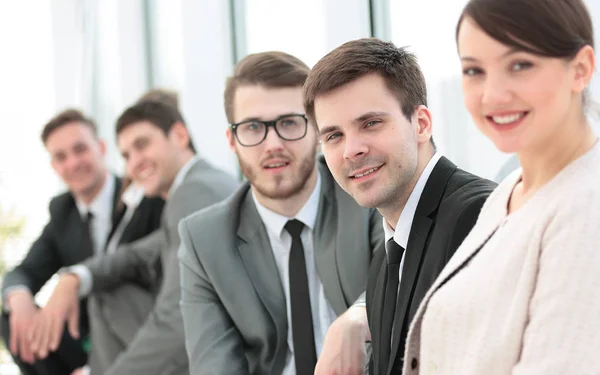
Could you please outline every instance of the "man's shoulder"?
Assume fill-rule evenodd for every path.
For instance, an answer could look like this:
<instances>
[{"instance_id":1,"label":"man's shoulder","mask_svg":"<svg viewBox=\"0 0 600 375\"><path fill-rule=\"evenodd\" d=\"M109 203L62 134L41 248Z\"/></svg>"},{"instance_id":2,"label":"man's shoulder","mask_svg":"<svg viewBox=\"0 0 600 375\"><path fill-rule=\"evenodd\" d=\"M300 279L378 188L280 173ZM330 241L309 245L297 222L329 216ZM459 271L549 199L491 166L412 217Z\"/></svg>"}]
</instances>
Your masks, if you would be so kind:
<instances>
[{"instance_id":1,"label":"man's shoulder","mask_svg":"<svg viewBox=\"0 0 600 375\"><path fill-rule=\"evenodd\" d=\"M68 191L53 197L50 202L49 205L50 214L52 218L56 217L60 218L64 218L65 213L74 209L76 209L76 204L73 195Z\"/></svg>"},{"instance_id":2,"label":"man's shoulder","mask_svg":"<svg viewBox=\"0 0 600 375\"><path fill-rule=\"evenodd\" d=\"M195 212L181 220L180 227L184 227L194 236L198 233L210 233L233 232L237 226L239 219L241 201L247 188L246 186L242 186L234 193L227 198L209 206L201 209Z\"/></svg>"},{"instance_id":3,"label":"man's shoulder","mask_svg":"<svg viewBox=\"0 0 600 375\"><path fill-rule=\"evenodd\" d=\"M451 234L464 232L464 227L469 229L463 234L466 235L478 217L484 204L497 185L493 182L457 168L448 180L444 194L435 215L438 226L443 231L439 233Z\"/></svg>"},{"instance_id":4,"label":"man's shoulder","mask_svg":"<svg viewBox=\"0 0 600 375\"><path fill-rule=\"evenodd\" d=\"M212 224L216 224L217 225L227 220L229 215L232 214L232 208L228 202L228 199L214 204L208 207L202 209L181 220L187 226L196 229L200 229Z\"/></svg>"},{"instance_id":5,"label":"man's shoulder","mask_svg":"<svg viewBox=\"0 0 600 375\"><path fill-rule=\"evenodd\" d=\"M448 182L444 196L444 201L451 201L458 204L467 204L474 201L485 200L498 185L494 182L458 168L457 168L448 181Z\"/></svg>"},{"instance_id":6,"label":"man's shoulder","mask_svg":"<svg viewBox=\"0 0 600 375\"><path fill-rule=\"evenodd\" d=\"M188 173L184 181L188 180L191 182L195 181L198 182L202 181L206 183L214 182L223 183L232 183L237 181L231 174L202 158L198 158L193 166ZM210 177L207 181L206 177Z\"/></svg>"},{"instance_id":7,"label":"man's shoulder","mask_svg":"<svg viewBox=\"0 0 600 375\"><path fill-rule=\"evenodd\" d=\"M199 159L179 185L175 190L171 199L177 199L183 196L187 199L187 195L201 193L210 193L221 199L225 198L239 186L239 182L230 174L223 170L213 166L203 159Z\"/></svg>"}]
</instances>

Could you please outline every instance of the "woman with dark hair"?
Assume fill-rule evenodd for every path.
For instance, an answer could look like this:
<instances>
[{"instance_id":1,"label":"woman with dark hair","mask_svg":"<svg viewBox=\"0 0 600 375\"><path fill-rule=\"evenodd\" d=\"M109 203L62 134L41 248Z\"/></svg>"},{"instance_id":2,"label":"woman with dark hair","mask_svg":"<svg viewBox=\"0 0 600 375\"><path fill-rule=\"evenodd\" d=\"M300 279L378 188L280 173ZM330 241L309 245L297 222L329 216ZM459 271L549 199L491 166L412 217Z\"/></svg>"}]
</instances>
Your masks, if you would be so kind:
<instances>
[{"instance_id":1,"label":"woman with dark hair","mask_svg":"<svg viewBox=\"0 0 600 375\"><path fill-rule=\"evenodd\" d=\"M600 145L586 118L587 88L595 68L593 30L590 16L582 0L471 0L466 6L457 25L457 44L463 72L463 88L465 104L478 128L502 151L516 153L522 167L506 178L487 200L474 227L429 291L412 323L406 344L404 374L600 374L600 223Z\"/></svg>"}]
</instances>

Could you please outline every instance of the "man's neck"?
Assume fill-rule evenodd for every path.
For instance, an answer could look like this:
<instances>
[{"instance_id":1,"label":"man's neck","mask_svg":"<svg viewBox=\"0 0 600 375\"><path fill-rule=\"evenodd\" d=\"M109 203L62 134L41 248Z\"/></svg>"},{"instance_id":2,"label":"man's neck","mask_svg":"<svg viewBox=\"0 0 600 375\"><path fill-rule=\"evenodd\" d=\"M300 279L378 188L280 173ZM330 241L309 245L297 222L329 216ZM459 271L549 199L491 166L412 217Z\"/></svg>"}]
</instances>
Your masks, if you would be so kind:
<instances>
[{"instance_id":1,"label":"man's neck","mask_svg":"<svg viewBox=\"0 0 600 375\"><path fill-rule=\"evenodd\" d=\"M106 183L109 173L105 172L102 177L99 183L98 183L92 187L87 191L79 194L74 192L73 193L75 200L81 202L87 206L89 206L98 196L102 190Z\"/></svg>"},{"instance_id":2,"label":"man's neck","mask_svg":"<svg viewBox=\"0 0 600 375\"><path fill-rule=\"evenodd\" d=\"M192 158L196 156L196 154L190 150L186 148L178 159L178 167L172 178L170 183L166 189L160 193L160 197L164 199L164 200L168 200L170 191L173 190L173 185L178 175L182 169Z\"/></svg>"},{"instance_id":3,"label":"man's neck","mask_svg":"<svg viewBox=\"0 0 600 375\"><path fill-rule=\"evenodd\" d=\"M384 218L390 227L395 230L398 222L407 202L424 170L432 158L435 153L434 147L428 147L423 150L420 150L419 154L417 168L412 178L400 191L396 198L377 208L380 213Z\"/></svg>"},{"instance_id":4,"label":"man's neck","mask_svg":"<svg viewBox=\"0 0 600 375\"><path fill-rule=\"evenodd\" d=\"M180 160L180 165L178 171L190 161L196 154L191 151L192 150L186 149L182 154L182 156Z\"/></svg>"}]
</instances>

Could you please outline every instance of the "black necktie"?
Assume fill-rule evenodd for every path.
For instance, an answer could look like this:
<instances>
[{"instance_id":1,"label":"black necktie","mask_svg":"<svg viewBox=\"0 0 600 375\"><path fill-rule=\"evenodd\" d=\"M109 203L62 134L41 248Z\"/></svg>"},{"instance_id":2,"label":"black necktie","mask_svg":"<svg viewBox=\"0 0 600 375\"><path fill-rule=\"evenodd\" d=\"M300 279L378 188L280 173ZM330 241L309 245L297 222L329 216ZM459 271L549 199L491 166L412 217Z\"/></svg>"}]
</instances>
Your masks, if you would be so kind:
<instances>
[{"instance_id":1,"label":"black necktie","mask_svg":"<svg viewBox=\"0 0 600 375\"><path fill-rule=\"evenodd\" d=\"M399 281L399 269L404 249L391 238L386 244L387 262L387 278L383 309L381 330L380 347L380 356L381 360L380 367L381 374L387 374L388 364L390 358L391 344L391 337L395 312ZM401 327L396 328L401 330Z\"/></svg>"},{"instance_id":2,"label":"black necktie","mask_svg":"<svg viewBox=\"0 0 600 375\"><path fill-rule=\"evenodd\" d=\"M94 255L94 243L92 235L92 229L91 227L93 218L93 214L89 210L83 221L83 244L84 248L89 249L89 254Z\"/></svg>"},{"instance_id":3,"label":"black necktie","mask_svg":"<svg viewBox=\"0 0 600 375\"><path fill-rule=\"evenodd\" d=\"M304 251L300 235L304 226L303 223L297 220L289 220L285 226L285 228L290 234L292 238L292 244L289 259L289 278L291 307L292 333L294 349L294 356L296 371L296 375L308 375L313 374L317 360L313 327L313 323Z\"/></svg>"}]
</instances>

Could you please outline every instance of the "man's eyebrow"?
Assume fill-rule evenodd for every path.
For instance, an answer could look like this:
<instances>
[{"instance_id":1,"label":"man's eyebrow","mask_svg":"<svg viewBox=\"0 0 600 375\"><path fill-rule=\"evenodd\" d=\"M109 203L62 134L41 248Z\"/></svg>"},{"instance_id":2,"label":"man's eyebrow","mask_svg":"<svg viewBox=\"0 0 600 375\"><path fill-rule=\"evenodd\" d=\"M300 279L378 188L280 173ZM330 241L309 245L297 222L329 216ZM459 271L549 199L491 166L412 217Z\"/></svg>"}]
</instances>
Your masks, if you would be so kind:
<instances>
[{"instance_id":1,"label":"man's eyebrow","mask_svg":"<svg viewBox=\"0 0 600 375\"><path fill-rule=\"evenodd\" d=\"M284 113L277 116L276 117L269 120L264 120L264 118L255 116L249 117L247 117L236 123L240 123L252 121L272 121L276 119L278 119L282 117L298 115L299 114L294 112L290 112L288 113Z\"/></svg>"},{"instance_id":2,"label":"man's eyebrow","mask_svg":"<svg viewBox=\"0 0 600 375\"><path fill-rule=\"evenodd\" d=\"M361 123L371 118L376 117L389 117L389 113L382 111L372 111L365 113L362 115L353 120L353 123L358 124L356 123Z\"/></svg>"},{"instance_id":3,"label":"man's eyebrow","mask_svg":"<svg viewBox=\"0 0 600 375\"><path fill-rule=\"evenodd\" d=\"M337 131L341 128L340 127L336 125L331 125L333 126L326 126L319 130L319 135L322 136L322 135L336 131Z\"/></svg>"},{"instance_id":4,"label":"man's eyebrow","mask_svg":"<svg viewBox=\"0 0 600 375\"><path fill-rule=\"evenodd\" d=\"M371 111L361 115L353 120L352 119L352 123L357 124L363 123L365 121L371 118L378 117L388 117L391 115L387 112L383 111ZM341 130L340 126L336 125L331 125L323 127L319 131L319 135L322 136L325 134L331 133L335 131L339 131Z\"/></svg>"}]
</instances>

